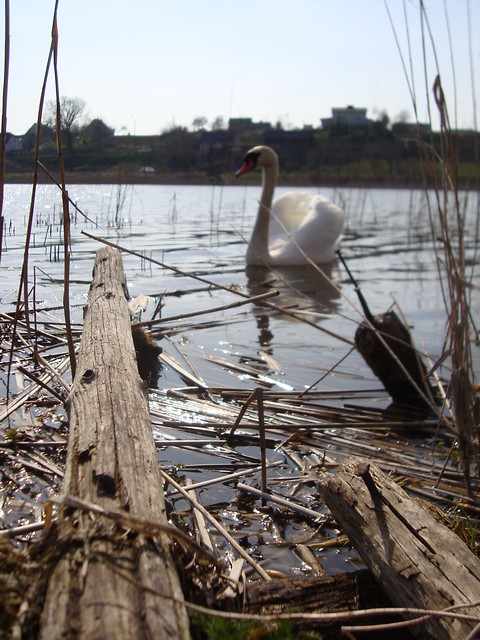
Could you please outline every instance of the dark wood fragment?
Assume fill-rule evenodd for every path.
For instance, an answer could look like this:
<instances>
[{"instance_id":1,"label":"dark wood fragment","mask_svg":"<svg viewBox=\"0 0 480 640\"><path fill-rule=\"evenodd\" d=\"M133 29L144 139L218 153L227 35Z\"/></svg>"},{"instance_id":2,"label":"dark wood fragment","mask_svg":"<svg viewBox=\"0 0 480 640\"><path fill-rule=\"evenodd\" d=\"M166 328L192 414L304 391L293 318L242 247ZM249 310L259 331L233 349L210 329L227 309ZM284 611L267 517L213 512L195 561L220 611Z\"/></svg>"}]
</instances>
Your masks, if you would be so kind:
<instances>
[{"instance_id":1,"label":"dark wood fragment","mask_svg":"<svg viewBox=\"0 0 480 640\"><path fill-rule=\"evenodd\" d=\"M434 392L426 376L426 367L414 348L410 332L402 323L393 311L374 316L370 321L365 321L358 326L355 336L355 344L359 352L373 372L383 384L386 390L396 403L410 405L429 410L431 405L425 400L425 396L433 402L435 397ZM396 361L389 349L394 353L397 359ZM399 365L398 360L403 365L404 369Z\"/></svg>"}]
</instances>

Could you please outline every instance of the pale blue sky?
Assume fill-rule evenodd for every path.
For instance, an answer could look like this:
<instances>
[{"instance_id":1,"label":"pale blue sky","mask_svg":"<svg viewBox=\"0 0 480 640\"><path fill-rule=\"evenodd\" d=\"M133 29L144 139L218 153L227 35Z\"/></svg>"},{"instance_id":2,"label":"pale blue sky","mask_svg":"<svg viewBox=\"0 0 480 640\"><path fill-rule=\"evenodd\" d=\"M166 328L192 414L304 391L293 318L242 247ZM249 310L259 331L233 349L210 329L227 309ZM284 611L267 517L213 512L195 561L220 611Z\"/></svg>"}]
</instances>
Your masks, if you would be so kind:
<instances>
[{"instance_id":1,"label":"pale blue sky","mask_svg":"<svg viewBox=\"0 0 480 640\"><path fill-rule=\"evenodd\" d=\"M190 127L195 116L205 116L210 124L217 117L249 117L274 123L280 120L284 126L320 125L320 118L330 116L331 107L351 105L368 108L368 116L374 118L385 109L393 121L400 112L407 111L412 122L415 114L385 4L389 7L407 66L410 62L407 44L406 13L411 46L419 120L427 120L426 94L418 0L324 0L60 0L58 16L59 36L59 73L61 94L85 100L90 118L99 117L113 128L139 134L156 134L173 124ZM480 48L480 0L424 0L433 37L452 122L463 128L475 126L470 58L476 87L477 125L479 120ZM7 130L20 135L36 121L39 97L49 49L54 0L14 0L11 4L11 57ZM429 94L436 74L430 42L426 37ZM53 98L53 78L51 74L47 98ZM438 119L432 99L433 124L436 128ZM453 88L452 53L456 82L456 98ZM469 49L468 14L473 42ZM450 50L446 13L451 37ZM1 22L3 34L4 20L2 8Z\"/></svg>"}]
</instances>

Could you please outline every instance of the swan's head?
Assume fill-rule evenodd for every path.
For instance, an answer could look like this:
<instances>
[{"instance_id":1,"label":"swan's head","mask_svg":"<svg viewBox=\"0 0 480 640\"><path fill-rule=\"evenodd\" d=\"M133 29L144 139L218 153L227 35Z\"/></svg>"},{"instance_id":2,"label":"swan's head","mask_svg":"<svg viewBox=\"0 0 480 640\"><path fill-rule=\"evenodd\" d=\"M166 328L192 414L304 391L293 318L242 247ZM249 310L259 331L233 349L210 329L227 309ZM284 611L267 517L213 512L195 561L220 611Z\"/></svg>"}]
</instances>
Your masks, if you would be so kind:
<instances>
[{"instance_id":1,"label":"swan's head","mask_svg":"<svg viewBox=\"0 0 480 640\"><path fill-rule=\"evenodd\" d=\"M278 167L278 158L276 153L270 147L264 146L256 146L248 151L244 158L242 165L234 175L238 177L256 168Z\"/></svg>"}]
</instances>

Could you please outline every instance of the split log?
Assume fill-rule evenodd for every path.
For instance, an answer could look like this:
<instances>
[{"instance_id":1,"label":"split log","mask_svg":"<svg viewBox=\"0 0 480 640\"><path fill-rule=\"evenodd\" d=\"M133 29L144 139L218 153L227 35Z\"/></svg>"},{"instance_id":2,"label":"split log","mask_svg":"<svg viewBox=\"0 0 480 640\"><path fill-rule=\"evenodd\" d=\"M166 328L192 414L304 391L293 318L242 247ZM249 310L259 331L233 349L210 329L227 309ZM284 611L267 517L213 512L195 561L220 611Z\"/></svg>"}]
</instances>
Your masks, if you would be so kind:
<instances>
[{"instance_id":1,"label":"split log","mask_svg":"<svg viewBox=\"0 0 480 640\"><path fill-rule=\"evenodd\" d=\"M127 303L122 262L119 252L108 247L97 253L72 392L68 400L69 436L66 470L62 490L64 496L73 496L107 509L122 510L131 516L167 524L161 478L151 427L146 388L138 374ZM56 532L54 569L48 579L46 595L40 620L39 639L48 640L69 638L94 640L165 638L189 638L189 625L180 584L169 550L169 541L162 537L148 534L131 526L127 528L102 516L64 507L60 510Z\"/></svg>"},{"instance_id":2,"label":"split log","mask_svg":"<svg viewBox=\"0 0 480 640\"><path fill-rule=\"evenodd\" d=\"M434 610L443 610L453 607L459 607L455 612L479 617L476 622L444 617L429 617L411 629L413 633L438 640L448 638L452 640L467 637L480 620L480 606L470 606L480 600L480 561L457 535L438 522L422 507L410 499L406 492L376 467L361 459L348 458L340 468L337 474L325 476L320 483L320 491L332 514L348 535L355 548L394 604L399 607L409 607Z\"/></svg>"}]
</instances>

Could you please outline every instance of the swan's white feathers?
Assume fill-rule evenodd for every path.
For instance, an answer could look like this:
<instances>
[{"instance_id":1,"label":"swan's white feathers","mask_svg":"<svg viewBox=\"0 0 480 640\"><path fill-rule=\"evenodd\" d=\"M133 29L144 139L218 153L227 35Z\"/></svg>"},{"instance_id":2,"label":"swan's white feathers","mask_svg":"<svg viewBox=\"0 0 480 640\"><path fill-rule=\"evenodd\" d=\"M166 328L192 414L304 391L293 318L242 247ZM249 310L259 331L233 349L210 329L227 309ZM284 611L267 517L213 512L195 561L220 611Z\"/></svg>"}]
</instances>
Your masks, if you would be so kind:
<instances>
[{"instance_id":1,"label":"swan's white feathers","mask_svg":"<svg viewBox=\"0 0 480 640\"><path fill-rule=\"evenodd\" d=\"M297 244L308 257L316 263L326 263L335 259L335 252L340 242L343 225L343 214L340 208L328 201L325 197L305 192L288 192L280 197L273 203L269 226L269 246L270 264L275 265L294 265L308 262L296 246ZM278 220L285 226L284 230Z\"/></svg>"}]
</instances>

